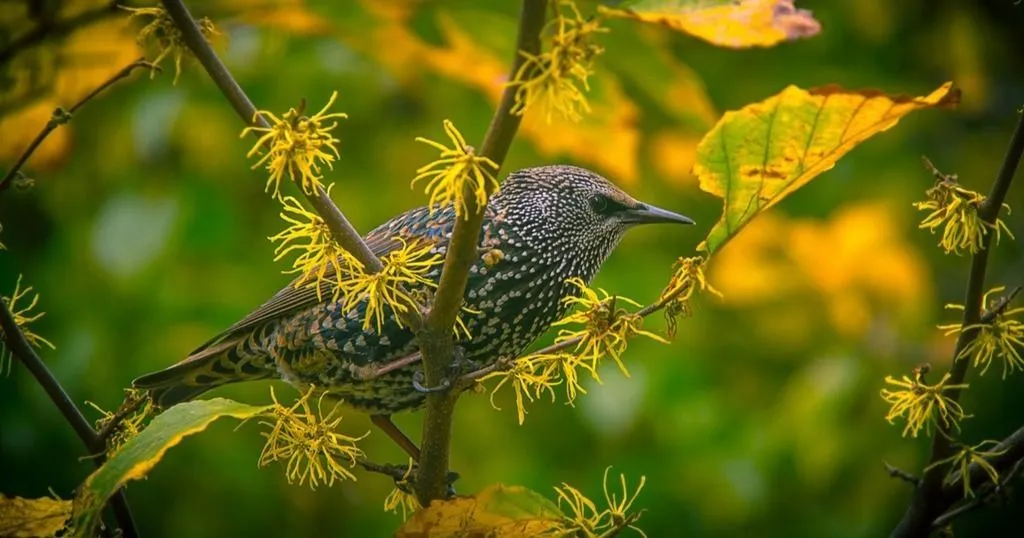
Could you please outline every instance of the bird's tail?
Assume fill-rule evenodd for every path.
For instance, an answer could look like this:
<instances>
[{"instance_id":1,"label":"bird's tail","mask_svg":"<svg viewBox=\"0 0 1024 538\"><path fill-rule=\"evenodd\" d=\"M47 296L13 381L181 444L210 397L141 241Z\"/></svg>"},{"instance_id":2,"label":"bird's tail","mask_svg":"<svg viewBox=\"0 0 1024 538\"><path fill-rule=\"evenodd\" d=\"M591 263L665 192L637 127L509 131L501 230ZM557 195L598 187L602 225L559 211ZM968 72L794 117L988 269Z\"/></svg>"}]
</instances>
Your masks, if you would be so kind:
<instances>
[{"instance_id":1,"label":"bird's tail","mask_svg":"<svg viewBox=\"0 0 1024 538\"><path fill-rule=\"evenodd\" d=\"M193 399L207 391L226 384L260 379L271 377L275 372L273 362L252 345L251 335L240 335L221 341L215 341L200 348L182 361L163 370L141 376L133 381L133 387L148 390L153 402L162 407L166 408L175 404Z\"/></svg>"}]
</instances>

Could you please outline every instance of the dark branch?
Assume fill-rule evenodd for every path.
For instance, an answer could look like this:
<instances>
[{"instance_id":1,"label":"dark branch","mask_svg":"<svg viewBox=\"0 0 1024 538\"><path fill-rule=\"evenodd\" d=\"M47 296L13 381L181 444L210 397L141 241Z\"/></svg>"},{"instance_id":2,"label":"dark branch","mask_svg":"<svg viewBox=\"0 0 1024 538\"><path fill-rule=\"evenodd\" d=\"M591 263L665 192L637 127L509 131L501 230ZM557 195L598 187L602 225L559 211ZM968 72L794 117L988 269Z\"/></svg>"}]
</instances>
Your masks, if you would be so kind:
<instances>
[{"instance_id":1,"label":"dark branch","mask_svg":"<svg viewBox=\"0 0 1024 538\"><path fill-rule=\"evenodd\" d=\"M942 528L961 515L985 505L996 495L1004 491L1009 482L1019 475L1024 460L1024 426L1002 441L991 451L1000 454L986 459L1002 476L998 485L992 484L986 472L976 463L971 465L968 472L970 484L985 483L974 498L954 508L955 504L963 499L962 475L958 473L944 486L942 502L946 511L932 522L932 529Z\"/></svg>"},{"instance_id":2,"label":"dark branch","mask_svg":"<svg viewBox=\"0 0 1024 538\"><path fill-rule=\"evenodd\" d=\"M484 207L478 207L471 186L467 184L463 196L467 206L467 219L457 219L447 251L437 292L424 329L419 333L420 349L423 356L425 384L430 387L440 386L451 366L453 349L453 326L462 304L470 268L477 259L478 242L484 216ZM446 497L448 490L447 482L452 416L458 394L457 390L428 394L424 422L420 465L416 483L416 492L421 504L426 507L432 500ZM489 158L500 166L506 156L521 120L520 116L511 114L515 101L515 88L506 86L480 148L480 155ZM538 54L540 49L540 34L545 23L546 0L523 0L515 54L510 71L509 80L513 78L525 60L523 53Z\"/></svg>"},{"instance_id":3,"label":"dark branch","mask_svg":"<svg viewBox=\"0 0 1024 538\"><path fill-rule=\"evenodd\" d=\"M965 296L964 311L961 326L965 328L959 335L953 355L949 381L950 385L963 383L970 365L970 360L957 360L961 353L977 336L978 328L966 329L981 322L983 298L989 251L994 233L990 232L984 236L980 250L973 255ZM931 531L933 521L943 513L949 505L944 502L943 479L948 465L935 465L925 472L920 487L916 490L905 514L891 534L892 538L925 538ZM1024 150L1024 115L1020 116L1010 143L988 197L978 210L979 217L990 225L994 223L1004 201ZM940 425L938 433L933 439L929 466L950 457L955 450L950 441L948 426ZM944 393L949 398L957 402L961 391L955 388Z\"/></svg>"},{"instance_id":4,"label":"dark branch","mask_svg":"<svg viewBox=\"0 0 1024 538\"><path fill-rule=\"evenodd\" d=\"M920 478L917 477L909 473L886 462L883 463L887 472L890 477L900 479L916 487L920 484Z\"/></svg>"}]
</instances>

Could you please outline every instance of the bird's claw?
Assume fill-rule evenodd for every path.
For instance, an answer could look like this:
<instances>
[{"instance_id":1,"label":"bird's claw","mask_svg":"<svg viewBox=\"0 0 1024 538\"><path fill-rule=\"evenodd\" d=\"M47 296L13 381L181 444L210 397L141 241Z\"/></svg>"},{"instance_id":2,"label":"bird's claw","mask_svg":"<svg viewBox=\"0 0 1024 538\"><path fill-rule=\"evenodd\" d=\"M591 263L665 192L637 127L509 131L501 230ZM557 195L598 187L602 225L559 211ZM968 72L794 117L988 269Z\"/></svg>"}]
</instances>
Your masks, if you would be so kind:
<instances>
[{"instance_id":1,"label":"bird's claw","mask_svg":"<svg viewBox=\"0 0 1024 538\"><path fill-rule=\"evenodd\" d=\"M422 370L416 370L413 376L412 381L413 388L418 392L423 393L433 393L448 390L451 386L451 381L447 378L443 378L438 386L434 387L427 387L423 385L424 381L424 374Z\"/></svg>"}]
</instances>

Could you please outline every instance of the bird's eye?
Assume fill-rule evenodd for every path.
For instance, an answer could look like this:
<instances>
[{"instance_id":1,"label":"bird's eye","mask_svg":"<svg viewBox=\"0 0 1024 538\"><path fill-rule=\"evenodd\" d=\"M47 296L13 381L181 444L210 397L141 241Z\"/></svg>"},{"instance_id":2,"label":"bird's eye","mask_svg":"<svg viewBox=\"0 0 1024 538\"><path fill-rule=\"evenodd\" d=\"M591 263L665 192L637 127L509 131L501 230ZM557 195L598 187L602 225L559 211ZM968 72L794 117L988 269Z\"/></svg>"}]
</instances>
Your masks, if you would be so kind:
<instances>
[{"instance_id":1,"label":"bird's eye","mask_svg":"<svg viewBox=\"0 0 1024 538\"><path fill-rule=\"evenodd\" d=\"M601 195L597 195L590 199L590 204L594 212L600 214L606 213L608 210L610 205L607 197Z\"/></svg>"}]
</instances>

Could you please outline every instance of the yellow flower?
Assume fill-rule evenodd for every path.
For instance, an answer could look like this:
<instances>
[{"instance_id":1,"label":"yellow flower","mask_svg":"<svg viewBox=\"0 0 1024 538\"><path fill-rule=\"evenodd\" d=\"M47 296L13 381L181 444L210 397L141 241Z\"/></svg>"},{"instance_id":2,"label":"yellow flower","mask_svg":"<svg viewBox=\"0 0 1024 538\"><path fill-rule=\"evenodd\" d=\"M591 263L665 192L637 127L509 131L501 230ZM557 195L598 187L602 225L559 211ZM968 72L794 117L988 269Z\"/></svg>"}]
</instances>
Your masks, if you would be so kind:
<instances>
[{"instance_id":1,"label":"yellow flower","mask_svg":"<svg viewBox=\"0 0 1024 538\"><path fill-rule=\"evenodd\" d=\"M499 187L494 175L499 167L494 161L486 157L476 155L473 148L467 144L463 136L448 119L443 121L445 131L454 146L450 148L443 144L417 136L416 141L430 145L441 152L439 159L417 169L412 185L421 180L428 180L424 191L429 194L429 204L431 213L452 202L457 215L468 219L468 206L464 197L467 186L472 189L478 210L482 211L487 204L488 196Z\"/></svg>"},{"instance_id":2,"label":"yellow flower","mask_svg":"<svg viewBox=\"0 0 1024 538\"><path fill-rule=\"evenodd\" d=\"M322 300L322 284L326 282L334 282L333 300L337 301L344 289L336 283L348 272L354 271L361 272L363 267L355 257L335 242L327 225L320 216L305 209L300 202L292 196L282 197L283 211L279 216L291 226L268 239L281 243L276 247L274 260L278 261L287 255L296 251L300 253L292 263L292 268L284 273L301 273L301 277L295 283L296 288L306 285L316 286L318 300Z\"/></svg>"},{"instance_id":3,"label":"yellow flower","mask_svg":"<svg viewBox=\"0 0 1024 538\"><path fill-rule=\"evenodd\" d=\"M527 412L525 408L526 399L531 402L541 397L542 393L547 391L554 402L555 396L553 387L559 383L555 374L551 369L545 367L544 361L527 355L513 361L509 368L492 372L480 378L480 382L495 378L501 378L491 391L490 402L493 408L500 411L494 400L495 395L502 386L511 381L515 396L519 425L523 424Z\"/></svg>"},{"instance_id":4,"label":"yellow flower","mask_svg":"<svg viewBox=\"0 0 1024 538\"><path fill-rule=\"evenodd\" d=\"M944 483L951 486L958 477L963 485L964 497L975 497L970 481L970 468L972 464L977 464L988 476L993 484L999 485L999 473L986 459L1001 455L1006 452L1007 448L996 451L987 451L983 449L987 446L999 446L999 441L987 440L972 447L964 445L957 453L950 457L937 461L925 468L925 472L933 468L949 463L951 464L944 479Z\"/></svg>"},{"instance_id":5,"label":"yellow flower","mask_svg":"<svg viewBox=\"0 0 1024 538\"><path fill-rule=\"evenodd\" d=\"M1015 370L1024 370L1024 359L1017 347L1024 347L1024 324L1011 317L1024 312L1024 307L1006 310L1007 303L988 300L991 294L1005 292L1005 285L989 290L983 297L983 304L989 306L981 314L982 320L992 314L991 322L970 325L965 328L958 324L940 325L939 329L945 330L947 336L967 330L978 330L976 336L957 356L958 360L974 356L974 367L982 366L982 376L991 365L993 358L997 357L1003 360L1003 379ZM946 308L964 311L964 305L950 304Z\"/></svg>"},{"instance_id":6,"label":"yellow flower","mask_svg":"<svg viewBox=\"0 0 1024 538\"><path fill-rule=\"evenodd\" d=\"M285 462L288 483L298 482L300 486L307 481L313 490L321 483L331 486L338 479L356 479L350 470L342 465L345 459L351 468L365 454L355 444L367 436L369 432L360 437L350 437L335 431L343 418L337 413L340 401L325 415L322 408L322 400L328 394L322 393L317 403L317 411L313 413L309 400L315 389L311 388L290 407L285 407L279 403L271 387L273 405L268 414L274 421L260 423L271 428L269 432L262 434L268 439L257 463L261 467L276 461Z\"/></svg>"},{"instance_id":7,"label":"yellow flower","mask_svg":"<svg viewBox=\"0 0 1024 538\"><path fill-rule=\"evenodd\" d=\"M554 111L570 121L579 121L582 112L589 113L590 108L583 90L589 91L588 77L592 74L593 59L605 50L592 42L594 34L607 32L598 16L585 20L572 0L560 0L558 4L556 17L547 24L545 30L550 36L549 51L535 55L520 51L525 60L508 85L517 88L511 114L522 115L530 108L536 106L543 110L546 122L550 123Z\"/></svg>"},{"instance_id":8,"label":"yellow flower","mask_svg":"<svg viewBox=\"0 0 1024 538\"><path fill-rule=\"evenodd\" d=\"M678 316L688 317L691 312L690 301L695 291L707 291L721 298L722 294L707 282L704 270L708 260L702 256L686 257L679 257L673 267L674 272L667 285L659 297L659 303L664 304L664 311L669 339L674 338L676 333Z\"/></svg>"},{"instance_id":9,"label":"yellow flower","mask_svg":"<svg viewBox=\"0 0 1024 538\"><path fill-rule=\"evenodd\" d=\"M923 378L929 369L925 365L914 370L914 380L902 375L901 381L888 376L884 379L886 383L900 388L901 390L881 389L881 397L892 406L885 417L892 424L896 418L904 417L907 422L903 432L904 437L909 433L915 438L922 428L927 434L931 433L932 424L938 424L940 419L945 428L955 427L959 431L959 421L967 417L959 404L944 394L945 391L967 389L969 384L946 384L950 377L949 373L945 374L940 382L933 385L926 384Z\"/></svg>"},{"instance_id":10,"label":"yellow flower","mask_svg":"<svg viewBox=\"0 0 1024 538\"><path fill-rule=\"evenodd\" d=\"M87 401L85 402L102 415L95 423L95 429L99 432L105 431L113 420L119 420L106 440L107 456L112 458L131 439L138 435L144 428L147 421L154 416L156 410L151 400L143 391L136 389L125 389L125 399L118 412L133 406L134 410L119 418L116 413L104 410L93 402Z\"/></svg>"},{"instance_id":11,"label":"yellow flower","mask_svg":"<svg viewBox=\"0 0 1024 538\"><path fill-rule=\"evenodd\" d=\"M406 520L409 514L418 510L421 506L417 498L411 490L412 486L409 480L414 466L414 461L410 458L408 467L401 480L396 481L395 487L387 497L384 502L384 510L388 512L396 513L401 507L403 520Z\"/></svg>"},{"instance_id":12,"label":"yellow flower","mask_svg":"<svg viewBox=\"0 0 1024 538\"><path fill-rule=\"evenodd\" d=\"M631 495L628 490L624 474L619 474L622 490L621 498L609 492L608 477L611 466L604 471L603 488L608 508L598 512L595 504L577 489L566 483L554 488L558 496L559 508L564 503L568 505L569 513L564 516L563 527L565 531L589 538L614 535L626 528L630 528L646 538L645 533L633 524L641 517L642 512L630 512L633 504L646 483L646 477L642 476L639 485Z\"/></svg>"},{"instance_id":13,"label":"yellow flower","mask_svg":"<svg viewBox=\"0 0 1024 538\"><path fill-rule=\"evenodd\" d=\"M19 275L13 294L9 297L4 296L0 298L7 306L11 313L15 322L30 345L37 348L45 345L52 349L56 349L52 343L29 329L29 325L43 317L46 312L30 313L38 304L39 296L36 292L30 300L25 298L34 290L31 286L21 289L22 275ZM6 336L0 327L0 373L3 373L3 361L13 359L6 351ZM28 304L23 306L18 303L23 299L27 300ZM10 361L6 369L10 371Z\"/></svg>"},{"instance_id":14,"label":"yellow flower","mask_svg":"<svg viewBox=\"0 0 1024 538\"><path fill-rule=\"evenodd\" d=\"M262 151L266 153L253 165L253 169L265 164L270 175L266 187L267 192L273 185L273 196L279 199L281 182L286 171L292 181L299 181L304 192L310 196L322 187L321 164L331 168L339 155L336 145L339 141L330 132L339 124L334 119L348 117L343 113L326 113L338 96L336 90L322 109L311 117L304 115L305 101L298 110L291 108L280 118L268 111L258 111L252 120L254 124L261 115L269 123L270 127L249 126L242 130L241 137L245 136L251 132L260 133L260 138L246 156L250 158Z\"/></svg>"},{"instance_id":15,"label":"yellow flower","mask_svg":"<svg viewBox=\"0 0 1024 538\"><path fill-rule=\"evenodd\" d=\"M154 17L151 21L141 29L137 35L137 42L144 47L148 42L152 42L157 52L157 57L150 62L155 66L168 56L173 56L175 65L175 77L172 83L176 85L181 72L182 57L190 50L184 41L181 33L169 15L162 7L134 8L119 6L123 10L130 12L129 19L146 16ZM213 35L220 35L209 18L205 17L196 21L202 35L208 42ZM151 69L151 79L156 75L156 69Z\"/></svg>"},{"instance_id":16,"label":"yellow flower","mask_svg":"<svg viewBox=\"0 0 1024 538\"><path fill-rule=\"evenodd\" d=\"M401 243L401 248L392 251L382 257L383 269L375 274L362 271L353 273L338 283L343 289L342 294L345 298L344 309L349 310L356 307L363 300L367 301L363 329L369 329L374 325L379 333L384 321L385 307L398 315L418 307L418 301L407 289L418 284L436 288L436 284L427 277L433 267L444 262L442 256L431 252L435 246L429 242L407 242L404 238L396 237L392 239ZM396 316L397 323L401 326L400 316Z\"/></svg>"},{"instance_id":17,"label":"yellow flower","mask_svg":"<svg viewBox=\"0 0 1024 538\"><path fill-rule=\"evenodd\" d=\"M1003 231L1013 239L1012 234L1004 222L997 218L994 224L990 224L981 219L978 214L978 209L986 198L979 193L965 189L959 186L956 175L943 175L932 167L937 182L927 192L928 200L914 203L915 208L930 212L920 224L918 228L929 229L933 233L940 228L944 229L939 243L946 253L960 254L963 248L973 254L980 250L985 235L991 231L995 232L995 241L997 245ZM1003 203L1008 212L1010 207Z\"/></svg>"},{"instance_id":18,"label":"yellow flower","mask_svg":"<svg viewBox=\"0 0 1024 538\"><path fill-rule=\"evenodd\" d=\"M574 331L562 329L556 339L556 343L579 339L574 349L580 360L589 363L588 369L596 373L598 361L606 356L610 356L625 376L629 377L629 373L620 357L632 337L642 335L663 343L668 343L665 339L653 333L642 330L642 317L635 313L630 313L615 307L616 300L620 300L635 306L639 304L626 298L609 296L603 289L598 289L600 295L594 290L589 288L582 279L574 277L566 281L580 290L581 296L569 296L562 300L566 305L579 307L576 311L555 322L553 327L573 323L583 324L584 328Z\"/></svg>"}]
</instances>

